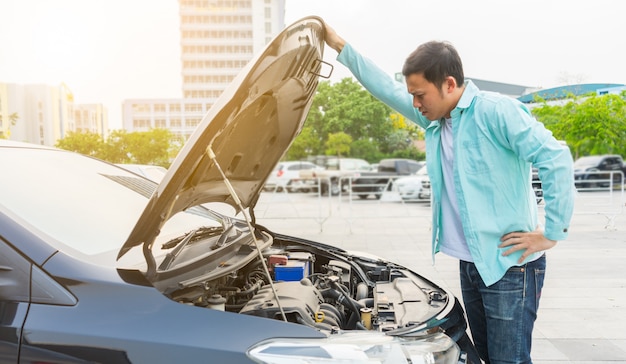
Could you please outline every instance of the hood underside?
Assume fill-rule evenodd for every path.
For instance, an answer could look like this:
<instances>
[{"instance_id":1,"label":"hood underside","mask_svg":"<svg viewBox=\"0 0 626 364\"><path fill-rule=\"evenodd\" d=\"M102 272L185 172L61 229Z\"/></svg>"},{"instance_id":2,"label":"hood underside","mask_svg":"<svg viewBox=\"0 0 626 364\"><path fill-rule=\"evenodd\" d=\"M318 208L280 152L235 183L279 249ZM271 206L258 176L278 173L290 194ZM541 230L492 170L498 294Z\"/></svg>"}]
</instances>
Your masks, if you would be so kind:
<instances>
[{"instance_id":1,"label":"hood underside","mask_svg":"<svg viewBox=\"0 0 626 364\"><path fill-rule=\"evenodd\" d=\"M174 214L194 206L209 202L225 202L240 211L215 163L217 163L230 182L241 203L242 208L253 208L266 179L301 130L316 91L323 57L324 34L323 21L316 17L308 17L295 22L280 33L265 49L262 53L249 63L210 109L177 157L148 203L138 222L120 251L118 258L135 246L142 244L151 245L165 222ZM215 158L211 157L209 149L214 152Z\"/></svg>"}]
</instances>

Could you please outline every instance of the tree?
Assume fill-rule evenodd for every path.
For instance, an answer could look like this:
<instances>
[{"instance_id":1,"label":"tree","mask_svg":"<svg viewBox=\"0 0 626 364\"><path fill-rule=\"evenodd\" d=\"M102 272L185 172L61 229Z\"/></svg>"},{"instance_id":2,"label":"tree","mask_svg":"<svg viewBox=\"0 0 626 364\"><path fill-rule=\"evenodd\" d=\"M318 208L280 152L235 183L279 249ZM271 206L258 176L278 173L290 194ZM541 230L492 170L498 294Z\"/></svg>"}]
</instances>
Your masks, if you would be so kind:
<instances>
[{"instance_id":1,"label":"tree","mask_svg":"<svg viewBox=\"0 0 626 364\"><path fill-rule=\"evenodd\" d=\"M287 154L287 159L301 159L310 155L318 155L332 150L332 154L338 153L335 147L329 148L329 138L339 133L349 135L354 142L349 148L349 155L356 158L362 158L374 162L401 149L408 148L411 140L418 138L420 134L419 129L414 123L406 121L401 115L392 112L390 108L375 98L352 78L344 78L339 82L332 84L326 81L320 82L302 132L295 140Z\"/></svg>"},{"instance_id":2,"label":"tree","mask_svg":"<svg viewBox=\"0 0 626 364\"><path fill-rule=\"evenodd\" d=\"M326 155L335 155L339 157L347 155L350 151L350 146L353 140L351 136L343 132L337 132L329 135L326 144Z\"/></svg>"},{"instance_id":3,"label":"tree","mask_svg":"<svg viewBox=\"0 0 626 364\"><path fill-rule=\"evenodd\" d=\"M310 155L316 155L321 154L321 148L320 137L317 135L317 131L311 126L307 126L305 125L300 134L294 141L289 149L287 153L287 159L292 160L300 160L305 158Z\"/></svg>"},{"instance_id":4,"label":"tree","mask_svg":"<svg viewBox=\"0 0 626 364\"><path fill-rule=\"evenodd\" d=\"M173 158L183 145L182 141L170 131L166 129L153 129L143 132L128 132L124 130L113 130L105 142L99 134L88 132L79 133L70 131L65 138L59 140L55 145L59 148L99 158L112 163L125 163L158 165L167 168Z\"/></svg>"},{"instance_id":5,"label":"tree","mask_svg":"<svg viewBox=\"0 0 626 364\"><path fill-rule=\"evenodd\" d=\"M10 136L10 126L14 126L19 118L19 117L18 113L14 112L14 113L8 115L8 119L10 124L9 128L7 128L7 133L6 136L4 132L1 128L0 130L0 139L8 139ZM4 125L3 124L3 118L1 113L0 115L0 126Z\"/></svg>"},{"instance_id":6,"label":"tree","mask_svg":"<svg viewBox=\"0 0 626 364\"><path fill-rule=\"evenodd\" d=\"M89 132L68 132L64 138L57 141L55 145L58 148L75 152L102 159L102 154L104 147L104 140L100 134Z\"/></svg>"},{"instance_id":7,"label":"tree","mask_svg":"<svg viewBox=\"0 0 626 364\"><path fill-rule=\"evenodd\" d=\"M350 156L354 158L359 158L364 159L371 163L374 163L384 158L383 152L382 154L378 145L374 140L369 139L361 139L361 140L354 141L350 147Z\"/></svg>"},{"instance_id":8,"label":"tree","mask_svg":"<svg viewBox=\"0 0 626 364\"><path fill-rule=\"evenodd\" d=\"M609 94L600 96L594 95L572 99L564 105L549 105L545 102L540 106L532 109L533 114L551 130L556 138L566 141L575 158L585 155L606 154L615 154L626 155L626 95L624 91L621 95Z\"/></svg>"},{"instance_id":9,"label":"tree","mask_svg":"<svg viewBox=\"0 0 626 364\"><path fill-rule=\"evenodd\" d=\"M133 132L129 133L124 130L116 130L111 133L107 141L103 154L103 159L107 160L113 163L125 163L148 164L159 165L167 168L170 165L172 144L180 144L175 143L176 139L172 132L166 129L155 128L144 132Z\"/></svg>"}]
</instances>

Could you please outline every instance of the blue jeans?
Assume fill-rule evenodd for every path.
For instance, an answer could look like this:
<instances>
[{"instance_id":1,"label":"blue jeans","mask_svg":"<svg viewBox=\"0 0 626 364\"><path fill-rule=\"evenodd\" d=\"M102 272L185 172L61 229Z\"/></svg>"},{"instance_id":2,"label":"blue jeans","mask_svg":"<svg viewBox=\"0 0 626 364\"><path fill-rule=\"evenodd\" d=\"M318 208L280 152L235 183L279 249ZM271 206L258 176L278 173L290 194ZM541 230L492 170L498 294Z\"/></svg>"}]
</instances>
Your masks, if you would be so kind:
<instances>
[{"instance_id":1,"label":"blue jeans","mask_svg":"<svg viewBox=\"0 0 626 364\"><path fill-rule=\"evenodd\" d=\"M482 360L486 363L492 364L509 363L532 363L530 356L532 340L532 333L544 280L546 265L546 258L544 254L541 258L521 266L510 268L501 280L490 286L485 286L474 264L460 261L460 278L463 300L472 336L477 350Z\"/></svg>"}]
</instances>

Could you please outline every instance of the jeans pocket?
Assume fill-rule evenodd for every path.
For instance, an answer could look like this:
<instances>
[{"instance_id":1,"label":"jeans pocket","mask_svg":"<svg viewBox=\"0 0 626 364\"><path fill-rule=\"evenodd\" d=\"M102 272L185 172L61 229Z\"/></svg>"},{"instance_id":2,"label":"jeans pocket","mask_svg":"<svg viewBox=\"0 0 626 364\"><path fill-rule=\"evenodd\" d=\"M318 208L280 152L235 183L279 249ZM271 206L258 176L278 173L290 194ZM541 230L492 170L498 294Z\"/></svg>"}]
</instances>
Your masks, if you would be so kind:
<instances>
[{"instance_id":1,"label":"jeans pocket","mask_svg":"<svg viewBox=\"0 0 626 364\"><path fill-rule=\"evenodd\" d=\"M511 321L515 320L524 303L525 287L525 267L511 267L498 282L486 288L483 294L483 301L485 305L485 312L487 317L498 320Z\"/></svg>"}]
</instances>

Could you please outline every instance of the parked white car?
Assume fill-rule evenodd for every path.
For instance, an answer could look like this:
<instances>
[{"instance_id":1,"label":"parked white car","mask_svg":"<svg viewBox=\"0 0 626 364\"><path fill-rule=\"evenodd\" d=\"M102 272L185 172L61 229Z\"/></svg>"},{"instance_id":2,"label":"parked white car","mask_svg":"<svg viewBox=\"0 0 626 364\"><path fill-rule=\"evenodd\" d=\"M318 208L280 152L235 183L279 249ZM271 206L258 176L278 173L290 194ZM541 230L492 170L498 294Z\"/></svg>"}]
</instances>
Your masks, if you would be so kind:
<instances>
[{"instance_id":1,"label":"parked white car","mask_svg":"<svg viewBox=\"0 0 626 364\"><path fill-rule=\"evenodd\" d=\"M300 178L300 171L306 170L315 171L323 170L324 168L310 162L304 161L286 161L284 162L280 162L274 169L265 183L264 188L265 191L281 191L285 189L289 192L308 192L318 187L315 180L307 180Z\"/></svg>"},{"instance_id":2,"label":"parked white car","mask_svg":"<svg viewBox=\"0 0 626 364\"><path fill-rule=\"evenodd\" d=\"M393 182L393 190L399 193L401 198L406 201L412 200L413 201L429 201L431 196L430 182L426 165L422 166L415 174L398 178Z\"/></svg>"}]
</instances>

